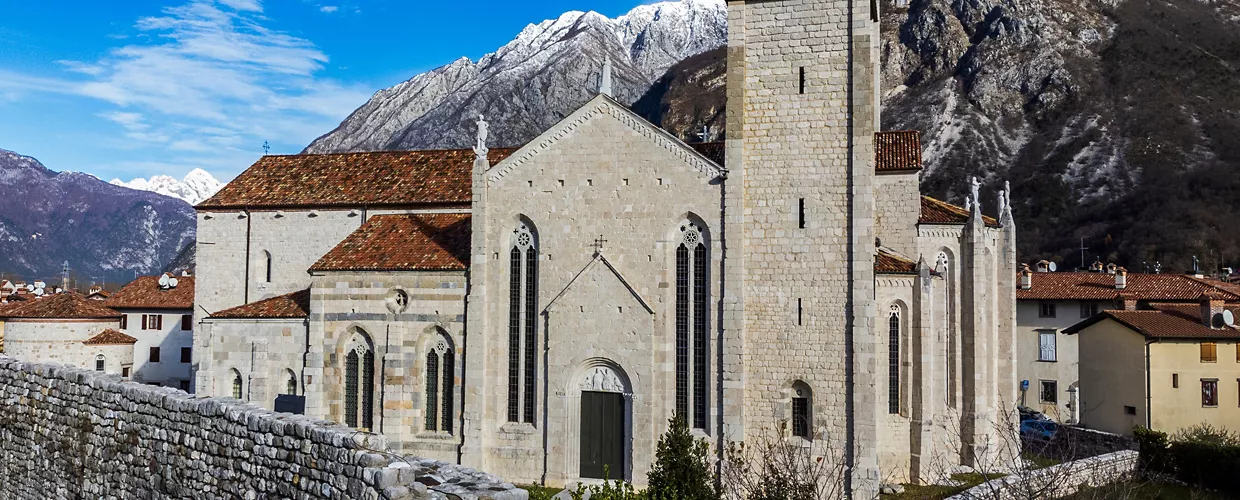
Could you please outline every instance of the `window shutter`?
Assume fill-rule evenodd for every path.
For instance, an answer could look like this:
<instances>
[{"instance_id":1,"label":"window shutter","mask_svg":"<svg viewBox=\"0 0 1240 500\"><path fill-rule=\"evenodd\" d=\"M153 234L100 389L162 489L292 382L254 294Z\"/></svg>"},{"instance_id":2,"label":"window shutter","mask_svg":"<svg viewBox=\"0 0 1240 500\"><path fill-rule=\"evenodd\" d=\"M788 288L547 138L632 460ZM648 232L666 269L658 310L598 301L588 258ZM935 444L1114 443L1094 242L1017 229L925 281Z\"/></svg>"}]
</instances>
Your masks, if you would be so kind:
<instances>
[{"instance_id":1,"label":"window shutter","mask_svg":"<svg viewBox=\"0 0 1240 500\"><path fill-rule=\"evenodd\" d=\"M148 315L144 314L141 317L141 327L139 327L143 330L147 330L148 328Z\"/></svg>"},{"instance_id":2,"label":"window shutter","mask_svg":"<svg viewBox=\"0 0 1240 500\"><path fill-rule=\"evenodd\" d=\"M162 319L163 315L154 315L155 319L156 326L155 327L156 330L161 330L162 328Z\"/></svg>"},{"instance_id":3,"label":"window shutter","mask_svg":"<svg viewBox=\"0 0 1240 500\"><path fill-rule=\"evenodd\" d=\"M127 330L127 314L122 314L120 320L120 330ZM1240 344L1238 344L1238 358L1240 358Z\"/></svg>"},{"instance_id":4,"label":"window shutter","mask_svg":"<svg viewBox=\"0 0 1240 500\"><path fill-rule=\"evenodd\" d=\"M1039 334L1040 352L1040 360L1045 361L1056 361L1056 340L1054 332L1042 332Z\"/></svg>"},{"instance_id":5,"label":"window shutter","mask_svg":"<svg viewBox=\"0 0 1240 500\"><path fill-rule=\"evenodd\" d=\"M184 331L193 331L192 315L182 315L181 322L181 329Z\"/></svg>"}]
</instances>

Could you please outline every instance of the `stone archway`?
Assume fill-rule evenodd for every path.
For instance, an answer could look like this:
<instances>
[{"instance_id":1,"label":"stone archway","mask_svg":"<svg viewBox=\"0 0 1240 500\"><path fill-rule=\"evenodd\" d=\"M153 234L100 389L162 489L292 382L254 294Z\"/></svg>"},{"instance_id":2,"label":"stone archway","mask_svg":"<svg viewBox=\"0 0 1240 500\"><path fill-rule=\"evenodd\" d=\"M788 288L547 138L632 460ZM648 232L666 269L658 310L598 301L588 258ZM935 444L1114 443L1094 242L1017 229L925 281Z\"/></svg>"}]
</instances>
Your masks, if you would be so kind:
<instances>
[{"instance_id":1,"label":"stone archway","mask_svg":"<svg viewBox=\"0 0 1240 500\"><path fill-rule=\"evenodd\" d=\"M574 477L588 480L603 478L603 466L607 466L606 475L611 479L632 480L632 390L630 382L623 370L609 360L589 360L570 380L572 384L569 388L567 406L567 423L570 427L565 444L568 452L565 463L567 477Z\"/></svg>"}]
</instances>

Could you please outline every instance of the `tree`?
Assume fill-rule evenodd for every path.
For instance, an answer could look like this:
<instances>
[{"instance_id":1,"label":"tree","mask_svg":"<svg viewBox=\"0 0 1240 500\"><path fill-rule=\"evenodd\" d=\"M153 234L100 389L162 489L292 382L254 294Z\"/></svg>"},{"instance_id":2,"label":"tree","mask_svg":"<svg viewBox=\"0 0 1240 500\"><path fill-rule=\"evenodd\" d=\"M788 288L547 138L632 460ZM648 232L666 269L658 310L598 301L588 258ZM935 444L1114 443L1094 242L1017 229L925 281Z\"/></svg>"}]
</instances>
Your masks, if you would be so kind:
<instances>
[{"instance_id":1,"label":"tree","mask_svg":"<svg viewBox=\"0 0 1240 500\"><path fill-rule=\"evenodd\" d=\"M666 433L661 436L656 448L656 459L648 476L648 485L647 494L651 500L713 500L719 498L713 484L713 476L708 443L705 439L694 439L686 422L678 414L669 420L670 427Z\"/></svg>"}]
</instances>

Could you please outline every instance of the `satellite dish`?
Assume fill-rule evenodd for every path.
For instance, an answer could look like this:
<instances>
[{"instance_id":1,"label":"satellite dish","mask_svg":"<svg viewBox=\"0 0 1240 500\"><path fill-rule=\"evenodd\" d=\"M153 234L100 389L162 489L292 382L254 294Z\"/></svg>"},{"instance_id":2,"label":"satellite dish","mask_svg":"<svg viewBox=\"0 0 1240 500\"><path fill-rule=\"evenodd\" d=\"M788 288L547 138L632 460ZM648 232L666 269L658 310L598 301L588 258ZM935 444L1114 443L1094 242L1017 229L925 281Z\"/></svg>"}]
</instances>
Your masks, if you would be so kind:
<instances>
[{"instance_id":1,"label":"satellite dish","mask_svg":"<svg viewBox=\"0 0 1240 500\"><path fill-rule=\"evenodd\" d=\"M1225 310L1221 313L1224 324L1228 326L1234 326L1234 316L1231 310Z\"/></svg>"},{"instance_id":2,"label":"satellite dish","mask_svg":"<svg viewBox=\"0 0 1240 500\"><path fill-rule=\"evenodd\" d=\"M1057 270L1057 264L1054 262L1050 262L1048 268L1050 272L1056 272Z\"/></svg>"},{"instance_id":3,"label":"satellite dish","mask_svg":"<svg viewBox=\"0 0 1240 500\"><path fill-rule=\"evenodd\" d=\"M169 285L169 279L167 275L165 274L161 274L158 280L158 283L160 287L167 288Z\"/></svg>"},{"instance_id":4,"label":"satellite dish","mask_svg":"<svg viewBox=\"0 0 1240 500\"><path fill-rule=\"evenodd\" d=\"M178 280L175 278L169 278L168 281L168 286L171 288L176 288L178 284Z\"/></svg>"},{"instance_id":5,"label":"satellite dish","mask_svg":"<svg viewBox=\"0 0 1240 500\"><path fill-rule=\"evenodd\" d=\"M35 290L35 286L31 284L28 284L26 287L27 291L33 292Z\"/></svg>"},{"instance_id":6,"label":"satellite dish","mask_svg":"<svg viewBox=\"0 0 1240 500\"><path fill-rule=\"evenodd\" d=\"M33 294L37 297L41 297L44 293L43 289L42 288L38 288L33 291Z\"/></svg>"}]
</instances>

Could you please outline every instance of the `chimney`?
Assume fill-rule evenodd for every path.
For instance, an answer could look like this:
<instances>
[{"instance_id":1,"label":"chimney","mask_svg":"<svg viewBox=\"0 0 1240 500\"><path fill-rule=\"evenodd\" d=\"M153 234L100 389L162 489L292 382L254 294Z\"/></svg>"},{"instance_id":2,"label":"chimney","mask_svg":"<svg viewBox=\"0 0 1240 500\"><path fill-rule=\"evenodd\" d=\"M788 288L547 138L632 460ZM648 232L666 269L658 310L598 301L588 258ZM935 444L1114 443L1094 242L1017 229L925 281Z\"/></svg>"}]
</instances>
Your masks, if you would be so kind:
<instances>
[{"instance_id":1,"label":"chimney","mask_svg":"<svg viewBox=\"0 0 1240 500\"><path fill-rule=\"evenodd\" d=\"M1216 325L1214 318L1222 313L1224 309L1224 301L1222 295L1213 289L1208 289L1199 296L1202 323L1208 327L1215 328L1219 328L1223 327L1221 319Z\"/></svg>"},{"instance_id":2,"label":"chimney","mask_svg":"<svg viewBox=\"0 0 1240 500\"><path fill-rule=\"evenodd\" d=\"M1138 299L1136 294L1125 292L1121 292L1118 297L1119 304L1122 310L1127 311L1133 311L1137 310Z\"/></svg>"},{"instance_id":3,"label":"chimney","mask_svg":"<svg viewBox=\"0 0 1240 500\"><path fill-rule=\"evenodd\" d=\"M1037 272L1041 273L1050 272L1050 268L1051 264L1048 260L1042 260L1037 263L1036 268Z\"/></svg>"},{"instance_id":4,"label":"chimney","mask_svg":"<svg viewBox=\"0 0 1240 500\"><path fill-rule=\"evenodd\" d=\"M1126 269L1122 267L1118 267L1113 274L1114 274L1115 278L1115 288L1118 290L1122 290L1126 289Z\"/></svg>"},{"instance_id":5,"label":"chimney","mask_svg":"<svg viewBox=\"0 0 1240 500\"><path fill-rule=\"evenodd\" d=\"M1118 267L1115 263L1110 263L1106 265L1106 271L1107 273L1112 275L1116 274Z\"/></svg>"},{"instance_id":6,"label":"chimney","mask_svg":"<svg viewBox=\"0 0 1240 500\"><path fill-rule=\"evenodd\" d=\"M1032 272L1027 264L1022 264L1022 267L1019 273L1019 282L1018 287L1022 290L1030 290L1032 287Z\"/></svg>"}]
</instances>

